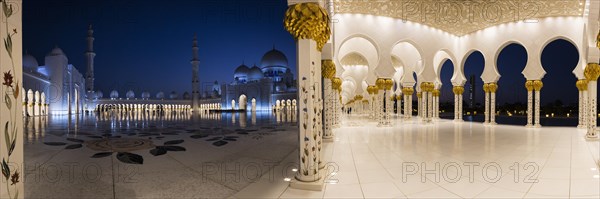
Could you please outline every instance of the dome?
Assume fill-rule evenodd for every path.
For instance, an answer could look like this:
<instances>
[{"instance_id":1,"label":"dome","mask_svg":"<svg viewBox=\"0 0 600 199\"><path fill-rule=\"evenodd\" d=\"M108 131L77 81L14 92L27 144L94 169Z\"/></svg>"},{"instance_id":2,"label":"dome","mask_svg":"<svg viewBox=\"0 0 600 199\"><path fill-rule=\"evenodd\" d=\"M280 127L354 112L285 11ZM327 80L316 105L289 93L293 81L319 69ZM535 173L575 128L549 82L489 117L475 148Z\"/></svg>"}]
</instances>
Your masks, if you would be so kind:
<instances>
[{"instance_id":1,"label":"dome","mask_svg":"<svg viewBox=\"0 0 600 199\"><path fill-rule=\"evenodd\" d=\"M142 92L141 97L144 99L149 99L150 97L150 93L148 92Z\"/></svg>"},{"instance_id":2,"label":"dome","mask_svg":"<svg viewBox=\"0 0 600 199\"><path fill-rule=\"evenodd\" d=\"M190 94L188 92L184 92L183 97L183 99L187 99L185 100L190 99Z\"/></svg>"},{"instance_id":3,"label":"dome","mask_svg":"<svg viewBox=\"0 0 600 199\"><path fill-rule=\"evenodd\" d=\"M279 66L286 67L288 66L288 60L286 56L280 51L275 49L272 49L272 50L268 52L262 57L261 62L261 67Z\"/></svg>"},{"instance_id":4,"label":"dome","mask_svg":"<svg viewBox=\"0 0 600 199\"><path fill-rule=\"evenodd\" d=\"M234 75L234 79L241 82L245 82L247 79L248 75L250 71L250 69L245 65L243 64L241 65L235 69Z\"/></svg>"},{"instance_id":5,"label":"dome","mask_svg":"<svg viewBox=\"0 0 600 199\"><path fill-rule=\"evenodd\" d=\"M178 98L178 94L174 91L172 91L169 96L170 99L177 99Z\"/></svg>"},{"instance_id":6,"label":"dome","mask_svg":"<svg viewBox=\"0 0 600 199\"><path fill-rule=\"evenodd\" d=\"M55 47L48 55L49 56L64 55L65 55L63 51L59 47Z\"/></svg>"},{"instance_id":7,"label":"dome","mask_svg":"<svg viewBox=\"0 0 600 199\"><path fill-rule=\"evenodd\" d=\"M119 95L118 91L114 90L112 92L111 90L110 97L110 98L114 98L115 99L119 97Z\"/></svg>"},{"instance_id":8,"label":"dome","mask_svg":"<svg viewBox=\"0 0 600 199\"><path fill-rule=\"evenodd\" d=\"M95 92L96 98L100 99L103 98L103 93L101 91L97 91Z\"/></svg>"},{"instance_id":9,"label":"dome","mask_svg":"<svg viewBox=\"0 0 600 199\"><path fill-rule=\"evenodd\" d=\"M262 71L259 67L255 66L253 66L250 70L248 74L248 81L253 81L262 79L264 76L263 72Z\"/></svg>"},{"instance_id":10,"label":"dome","mask_svg":"<svg viewBox=\"0 0 600 199\"><path fill-rule=\"evenodd\" d=\"M162 99L160 100L164 99L164 93L163 92L159 92L156 94L156 98L158 99Z\"/></svg>"},{"instance_id":11,"label":"dome","mask_svg":"<svg viewBox=\"0 0 600 199\"><path fill-rule=\"evenodd\" d=\"M135 98L135 93L131 90L129 90L126 94L126 98L131 99Z\"/></svg>"},{"instance_id":12,"label":"dome","mask_svg":"<svg viewBox=\"0 0 600 199\"><path fill-rule=\"evenodd\" d=\"M39 65L36 58L29 54L24 54L22 58L22 62L24 69L33 70L35 71Z\"/></svg>"}]
</instances>

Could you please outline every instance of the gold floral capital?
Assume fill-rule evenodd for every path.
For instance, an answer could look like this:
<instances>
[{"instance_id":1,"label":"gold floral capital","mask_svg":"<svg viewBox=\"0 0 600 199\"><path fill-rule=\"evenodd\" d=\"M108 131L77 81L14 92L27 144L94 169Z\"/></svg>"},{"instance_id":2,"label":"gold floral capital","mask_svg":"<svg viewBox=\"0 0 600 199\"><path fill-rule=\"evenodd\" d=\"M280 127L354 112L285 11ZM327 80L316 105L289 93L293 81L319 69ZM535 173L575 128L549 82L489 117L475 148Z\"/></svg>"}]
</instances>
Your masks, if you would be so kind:
<instances>
[{"instance_id":1,"label":"gold floral capital","mask_svg":"<svg viewBox=\"0 0 600 199\"><path fill-rule=\"evenodd\" d=\"M322 66L321 64L322 73L322 77L325 78L330 79L334 78L336 72L336 68L334 62L331 60L322 60Z\"/></svg>"},{"instance_id":2,"label":"gold floral capital","mask_svg":"<svg viewBox=\"0 0 600 199\"><path fill-rule=\"evenodd\" d=\"M585 91L587 90L588 80L584 79L580 80L577 80L576 84L576 88L577 87L579 91Z\"/></svg>"},{"instance_id":3,"label":"gold floral capital","mask_svg":"<svg viewBox=\"0 0 600 199\"><path fill-rule=\"evenodd\" d=\"M540 80L534 80L533 83L533 89L536 91L540 91L543 86L543 82Z\"/></svg>"},{"instance_id":4,"label":"gold floral capital","mask_svg":"<svg viewBox=\"0 0 600 199\"><path fill-rule=\"evenodd\" d=\"M496 92L498 88L498 87L497 83L489 83L488 86L489 92L493 93L497 93Z\"/></svg>"},{"instance_id":5,"label":"gold floral capital","mask_svg":"<svg viewBox=\"0 0 600 199\"><path fill-rule=\"evenodd\" d=\"M440 90L439 89L435 89L432 91L432 95L435 97L439 97L440 95Z\"/></svg>"},{"instance_id":6,"label":"gold floral capital","mask_svg":"<svg viewBox=\"0 0 600 199\"><path fill-rule=\"evenodd\" d=\"M597 63L588 63L587 66L584 71L584 75L587 80L592 81L597 81L597 80L600 75L600 65Z\"/></svg>"},{"instance_id":7,"label":"gold floral capital","mask_svg":"<svg viewBox=\"0 0 600 199\"><path fill-rule=\"evenodd\" d=\"M381 90L384 90L386 86L386 80L383 78L377 78L376 83L377 88Z\"/></svg>"},{"instance_id":8,"label":"gold floral capital","mask_svg":"<svg viewBox=\"0 0 600 199\"><path fill-rule=\"evenodd\" d=\"M392 88L393 84L393 80L391 79L385 79L385 88L383 89L388 90L390 90Z\"/></svg>"},{"instance_id":9,"label":"gold floral capital","mask_svg":"<svg viewBox=\"0 0 600 199\"><path fill-rule=\"evenodd\" d=\"M453 89L453 93L457 95L462 95L464 92L464 87L462 86L454 86Z\"/></svg>"},{"instance_id":10,"label":"gold floral capital","mask_svg":"<svg viewBox=\"0 0 600 199\"><path fill-rule=\"evenodd\" d=\"M532 91L533 89L533 81L531 80L527 80L525 83L525 87L527 90L528 91Z\"/></svg>"},{"instance_id":11,"label":"gold floral capital","mask_svg":"<svg viewBox=\"0 0 600 199\"><path fill-rule=\"evenodd\" d=\"M488 83L484 83L483 87L484 93L488 93L490 91L489 88L489 84Z\"/></svg>"},{"instance_id":12,"label":"gold floral capital","mask_svg":"<svg viewBox=\"0 0 600 199\"><path fill-rule=\"evenodd\" d=\"M422 92L417 92L417 94L416 94L418 98L421 98L422 96Z\"/></svg>"},{"instance_id":13,"label":"gold floral capital","mask_svg":"<svg viewBox=\"0 0 600 199\"><path fill-rule=\"evenodd\" d=\"M332 79L332 88L335 90L341 91L341 87L342 81L340 78L336 77L335 77L333 78Z\"/></svg>"},{"instance_id":14,"label":"gold floral capital","mask_svg":"<svg viewBox=\"0 0 600 199\"><path fill-rule=\"evenodd\" d=\"M307 3L300 3L292 5L287 9L284 19L284 27L296 40L305 39L313 39L317 44L317 50L321 51L326 42L330 39L331 31L329 25L330 18L329 17L327 11L318 4L313 2L309 2Z\"/></svg>"}]
</instances>

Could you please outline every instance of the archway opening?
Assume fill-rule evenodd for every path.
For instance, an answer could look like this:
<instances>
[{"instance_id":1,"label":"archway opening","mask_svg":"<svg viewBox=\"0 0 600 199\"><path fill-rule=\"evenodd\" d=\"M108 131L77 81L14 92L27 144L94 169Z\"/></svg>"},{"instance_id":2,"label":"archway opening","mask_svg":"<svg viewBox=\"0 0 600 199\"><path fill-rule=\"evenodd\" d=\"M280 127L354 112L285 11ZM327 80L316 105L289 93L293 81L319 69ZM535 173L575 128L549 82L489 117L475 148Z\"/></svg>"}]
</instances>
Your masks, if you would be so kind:
<instances>
[{"instance_id":1,"label":"archway opening","mask_svg":"<svg viewBox=\"0 0 600 199\"><path fill-rule=\"evenodd\" d=\"M498 56L496 62L497 68L501 76L498 82L499 87L496 96L496 103L499 108L496 109L499 113L496 120L497 123L502 124L527 125L527 91L524 86L526 80L522 73L527 63L528 58L527 50L521 45L516 43L512 43L502 48Z\"/></svg>"},{"instance_id":2,"label":"archway opening","mask_svg":"<svg viewBox=\"0 0 600 199\"><path fill-rule=\"evenodd\" d=\"M463 120L469 121L473 121L484 122L484 102L483 85L483 81L481 78L485 64L485 60L482 53L478 51L473 51L467 57L464 62L464 73L467 79L467 81L463 88L465 88L463 106L463 111L465 115Z\"/></svg>"},{"instance_id":3,"label":"archway opening","mask_svg":"<svg viewBox=\"0 0 600 199\"><path fill-rule=\"evenodd\" d=\"M450 59L446 59L441 66L440 73L439 77L441 82L440 90L439 103L440 118L454 119L454 95L452 90L453 86L451 81L454 71L454 63Z\"/></svg>"},{"instance_id":4,"label":"archway opening","mask_svg":"<svg viewBox=\"0 0 600 199\"><path fill-rule=\"evenodd\" d=\"M579 62L579 54L576 46L564 39L556 39L546 45L542 51L541 56L541 60L542 66L547 72L543 79L544 86L541 91L540 106L540 120L541 125L550 126L578 126L578 120L576 116L578 113L578 91L574 85L578 78L572 72Z\"/></svg>"}]
</instances>

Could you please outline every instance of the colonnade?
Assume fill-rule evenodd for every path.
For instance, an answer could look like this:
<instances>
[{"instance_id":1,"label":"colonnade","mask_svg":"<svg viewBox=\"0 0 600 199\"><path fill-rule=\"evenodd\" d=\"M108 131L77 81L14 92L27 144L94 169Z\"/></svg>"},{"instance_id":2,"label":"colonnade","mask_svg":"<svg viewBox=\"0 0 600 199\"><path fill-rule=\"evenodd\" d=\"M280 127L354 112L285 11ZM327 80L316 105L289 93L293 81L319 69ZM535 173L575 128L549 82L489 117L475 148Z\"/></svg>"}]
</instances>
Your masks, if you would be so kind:
<instances>
[{"instance_id":1,"label":"colonnade","mask_svg":"<svg viewBox=\"0 0 600 199\"><path fill-rule=\"evenodd\" d=\"M191 105L173 104L97 104L95 111L98 112L141 112L156 113L173 112L177 112L184 113L191 112Z\"/></svg>"},{"instance_id":2,"label":"colonnade","mask_svg":"<svg viewBox=\"0 0 600 199\"><path fill-rule=\"evenodd\" d=\"M35 92L30 89L26 91L28 92L25 95L25 90L23 87L21 91L23 93L22 98L23 103L22 106L23 112L23 116L29 117L36 116L43 116L48 115L49 106L50 105L46 103L46 96L44 92L35 91Z\"/></svg>"},{"instance_id":3,"label":"colonnade","mask_svg":"<svg viewBox=\"0 0 600 199\"><path fill-rule=\"evenodd\" d=\"M285 109L296 110L297 103L296 99L289 99L285 100L277 100L276 101L272 108L273 112L281 111ZM255 108L251 110L256 110ZM255 105L252 106L255 107Z\"/></svg>"}]
</instances>

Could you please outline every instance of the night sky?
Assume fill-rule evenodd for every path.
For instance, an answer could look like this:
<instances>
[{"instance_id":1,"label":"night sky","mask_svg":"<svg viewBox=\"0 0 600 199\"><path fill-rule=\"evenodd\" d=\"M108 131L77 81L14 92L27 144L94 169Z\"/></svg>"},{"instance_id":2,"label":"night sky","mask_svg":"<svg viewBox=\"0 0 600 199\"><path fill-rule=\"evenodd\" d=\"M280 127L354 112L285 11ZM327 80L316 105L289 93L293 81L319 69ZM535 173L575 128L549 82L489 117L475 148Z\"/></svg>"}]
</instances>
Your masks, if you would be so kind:
<instances>
[{"instance_id":1,"label":"night sky","mask_svg":"<svg viewBox=\"0 0 600 199\"><path fill-rule=\"evenodd\" d=\"M23 19L24 49L37 58L39 63L43 65L45 55L55 46L59 47L67 54L69 61L84 75L86 71L84 54L86 46L86 37L88 24L93 24L95 40L95 87L107 96L111 89L117 89L122 96L127 90L134 90L138 97L142 91L150 91L153 97L157 91L184 93L191 90L191 43L194 32L198 35L200 54L200 78L205 90L216 80L221 83L232 81L235 68L244 62L247 65L259 64L263 54L275 47L287 55L292 71L295 71L295 41L284 29L282 23L287 4L285 0L179 0L170 2L131 0L79 0L63 1L29 0L23 2ZM543 104L561 100L564 104L575 103L578 97L575 85L576 78L571 72L578 61L578 54L576 48L565 40L558 40L549 44L542 54L542 64L547 73L543 79L544 85L541 95ZM514 44L506 47L501 53L498 59L499 72L502 76L499 81L498 104L526 101L525 79L521 73L527 60L527 53L522 46ZM468 56L465 67L465 76L475 75L477 82L477 102L483 103L481 74L483 70L484 57L477 51ZM454 62L448 61L442 67L441 78L443 84L441 102L453 101L450 79L452 75Z\"/></svg>"},{"instance_id":2,"label":"night sky","mask_svg":"<svg viewBox=\"0 0 600 199\"><path fill-rule=\"evenodd\" d=\"M232 82L234 69L244 62L248 65L259 64L263 54L275 47L287 55L292 71L295 71L295 41L283 27L283 17L288 5L285 0L270 1L264 0L188 0L166 1L116 0L68 0L64 1L28 0L23 2L23 17L24 49L37 58L40 64L44 63L44 56L56 46L60 47L68 57L70 62L84 75L86 71L85 50L88 24L93 24L95 41L94 46L96 54L95 63L95 88L103 92L106 98L112 89L118 89L122 97L129 88L135 91L138 97L142 91L150 91L153 98L157 91L169 92L176 91L181 96L183 92L191 90L191 47L194 33L198 34L200 61L200 79L205 88L211 86L215 80Z\"/></svg>"}]
</instances>

